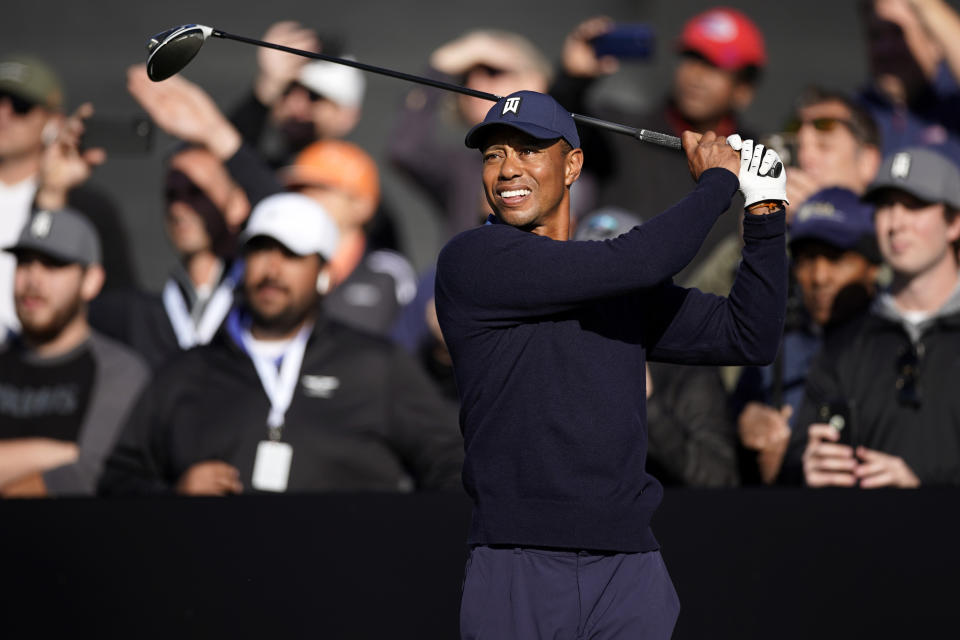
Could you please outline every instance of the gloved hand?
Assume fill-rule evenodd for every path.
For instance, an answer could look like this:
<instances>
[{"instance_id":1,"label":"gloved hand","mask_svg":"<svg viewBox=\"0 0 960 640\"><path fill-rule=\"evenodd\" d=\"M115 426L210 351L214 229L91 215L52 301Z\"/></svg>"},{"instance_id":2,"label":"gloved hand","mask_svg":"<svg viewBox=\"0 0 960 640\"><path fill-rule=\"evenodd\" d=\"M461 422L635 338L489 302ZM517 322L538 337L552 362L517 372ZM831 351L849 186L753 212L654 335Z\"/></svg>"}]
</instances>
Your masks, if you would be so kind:
<instances>
[{"instance_id":1,"label":"gloved hand","mask_svg":"<svg viewBox=\"0 0 960 640\"><path fill-rule=\"evenodd\" d=\"M785 205L789 204L786 193L786 169L782 167L778 176L773 178L771 170L778 162L782 165L781 157L772 149L766 148L761 144L755 144L753 140L743 140L737 133L726 138L728 144L735 150L740 151L741 157L741 163L739 175L740 189L744 196L747 207L762 201L782 201Z\"/></svg>"}]
</instances>

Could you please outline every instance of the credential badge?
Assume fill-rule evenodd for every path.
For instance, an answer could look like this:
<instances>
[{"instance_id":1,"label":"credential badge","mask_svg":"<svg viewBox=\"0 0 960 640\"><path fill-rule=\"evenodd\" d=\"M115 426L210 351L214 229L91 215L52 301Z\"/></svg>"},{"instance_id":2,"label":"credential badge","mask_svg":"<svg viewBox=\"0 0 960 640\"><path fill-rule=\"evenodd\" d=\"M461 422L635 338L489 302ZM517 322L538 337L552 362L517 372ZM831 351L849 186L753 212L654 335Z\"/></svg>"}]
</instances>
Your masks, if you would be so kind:
<instances>
[{"instance_id":1,"label":"credential badge","mask_svg":"<svg viewBox=\"0 0 960 640\"><path fill-rule=\"evenodd\" d=\"M46 211L41 211L35 215L31 223L30 232L33 237L40 239L46 238L50 233L52 225L52 216L50 212Z\"/></svg>"},{"instance_id":2,"label":"credential badge","mask_svg":"<svg viewBox=\"0 0 960 640\"><path fill-rule=\"evenodd\" d=\"M518 115L518 111L521 101L521 97L513 97L506 99L501 116L511 112Z\"/></svg>"},{"instance_id":3,"label":"credential badge","mask_svg":"<svg viewBox=\"0 0 960 640\"><path fill-rule=\"evenodd\" d=\"M911 163L911 157L909 153L905 152L900 152L895 155L891 164L891 176L898 179L906 179L909 175Z\"/></svg>"}]
</instances>

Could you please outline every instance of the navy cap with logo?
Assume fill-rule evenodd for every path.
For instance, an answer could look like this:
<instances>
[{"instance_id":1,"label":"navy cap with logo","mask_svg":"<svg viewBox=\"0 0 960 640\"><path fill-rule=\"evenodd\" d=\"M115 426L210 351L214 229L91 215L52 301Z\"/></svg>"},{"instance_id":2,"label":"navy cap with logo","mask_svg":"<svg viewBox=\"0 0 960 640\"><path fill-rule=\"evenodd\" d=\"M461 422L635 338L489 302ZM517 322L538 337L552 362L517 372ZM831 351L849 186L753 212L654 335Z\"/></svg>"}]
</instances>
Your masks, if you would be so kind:
<instances>
[{"instance_id":1,"label":"navy cap with logo","mask_svg":"<svg viewBox=\"0 0 960 640\"><path fill-rule=\"evenodd\" d=\"M930 149L919 147L914 147L895 152L886 158L864 197L867 200L875 200L882 191L888 189L897 189L908 193L928 203L943 203L960 210L960 169L947 157Z\"/></svg>"},{"instance_id":2,"label":"navy cap with logo","mask_svg":"<svg viewBox=\"0 0 960 640\"><path fill-rule=\"evenodd\" d=\"M34 213L23 228L16 244L3 250L16 255L30 251L46 256L67 264L75 264L88 265L101 262L101 252L99 239L95 227L85 216L71 209L64 209L54 212L43 210Z\"/></svg>"},{"instance_id":3,"label":"navy cap with logo","mask_svg":"<svg viewBox=\"0 0 960 640\"><path fill-rule=\"evenodd\" d=\"M831 187L817 192L805 201L797 210L789 230L791 248L801 241L816 240L840 249L857 251L873 262L880 262L879 251L877 247L873 219L874 208L871 204L863 202L852 190L836 187Z\"/></svg>"},{"instance_id":4,"label":"navy cap with logo","mask_svg":"<svg viewBox=\"0 0 960 640\"><path fill-rule=\"evenodd\" d=\"M487 131L497 125L514 128L541 140L563 139L574 148L580 148L580 138L572 115L551 97L541 93L530 91L518 91L500 99L488 112L483 122L474 126L466 136L465 143L468 148L479 148Z\"/></svg>"}]
</instances>

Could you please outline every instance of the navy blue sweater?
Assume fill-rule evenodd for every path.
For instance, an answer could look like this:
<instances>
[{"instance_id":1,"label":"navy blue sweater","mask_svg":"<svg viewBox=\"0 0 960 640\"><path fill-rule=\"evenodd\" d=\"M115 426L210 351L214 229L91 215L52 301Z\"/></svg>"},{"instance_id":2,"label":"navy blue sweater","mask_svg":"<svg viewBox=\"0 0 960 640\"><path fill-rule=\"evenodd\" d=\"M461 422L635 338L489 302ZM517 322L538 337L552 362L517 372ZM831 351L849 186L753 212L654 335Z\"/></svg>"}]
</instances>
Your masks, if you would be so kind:
<instances>
[{"instance_id":1,"label":"navy blue sweater","mask_svg":"<svg viewBox=\"0 0 960 640\"><path fill-rule=\"evenodd\" d=\"M645 359L679 363L726 364L764 364L774 360L784 321L787 279L783 212L745 218L743 260L729 299L674 286L670 278L689 262L739 186L736 176L723 168L704 171L695 190L671 209L614 240L563 243L502 224L491 224L459 234L446 245L439 256L436 283L436 306L442 330L451 353L461 401L461 426L465 440L464 485L475 503L469 544L506 544L595 550L644 551L658 548L648 524L662 497L662 486L644 471L647 449L645 385Z\"/></svg>"}]
</instances>

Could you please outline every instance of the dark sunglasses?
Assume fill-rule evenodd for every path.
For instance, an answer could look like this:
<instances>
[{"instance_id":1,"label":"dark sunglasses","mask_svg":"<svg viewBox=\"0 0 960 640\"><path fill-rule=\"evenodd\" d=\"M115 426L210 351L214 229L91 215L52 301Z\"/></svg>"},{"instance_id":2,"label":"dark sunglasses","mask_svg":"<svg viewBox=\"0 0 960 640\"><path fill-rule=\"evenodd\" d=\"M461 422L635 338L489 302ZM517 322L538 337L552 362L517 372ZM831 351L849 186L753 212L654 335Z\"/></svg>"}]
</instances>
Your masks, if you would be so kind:
<instances>
[{"instance_id":1,"label":"dark sunglasses","mask_svg":"<svg viewBox=\"0 0 960 640\"><path fill-rule=\"evenodd\" d=\"M902 405L917 408L921 406L921 394L919 386L920 365L924 354L924 345L922 343L902 349L897 361L898 375L895 385L898 392L898 402Z\"/></svg>"},{"instance_id":2,"label":"dark sunglasses","mask_svg":"<svg viewBox=\"0 0 960 640\"><path fill-rule=\"evenodd\" d=\"M293 82L288 86L284 92L284 97L286 97L296 89L299 89L306 93L310 102L314 103L326 99L326 97L297 82Z\"/></svg>"},{"instance_id":3,"label":"dark sunglasses","mask_svg":"<svg viewBox=\"0 0 960 640\"><path fill-rule=\"evenodd\" d=\"M844 126L854 133L857 133L853 122L845 119L829 117L816 118L803 120L799 119L794 119L788 122L784 127L784 131L788 133L797 133L804 125L809 124L813 126L817 131L826 132L832 131L839 126Z\"/></svg>"},{"instance_id":4,"label":"dark sunglasses","mask_svg":"<svg viewBox=\"0 0 960 640\"><path fill-rule=\"evenodd\" d=\"M7 91L0 91L0 101L6 99L10 101L14 113L18 115L26 115L35 108L37 104Z\"/></svg>"}]
</instances>

